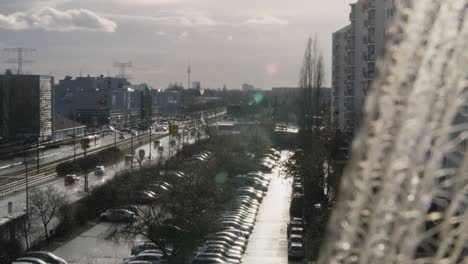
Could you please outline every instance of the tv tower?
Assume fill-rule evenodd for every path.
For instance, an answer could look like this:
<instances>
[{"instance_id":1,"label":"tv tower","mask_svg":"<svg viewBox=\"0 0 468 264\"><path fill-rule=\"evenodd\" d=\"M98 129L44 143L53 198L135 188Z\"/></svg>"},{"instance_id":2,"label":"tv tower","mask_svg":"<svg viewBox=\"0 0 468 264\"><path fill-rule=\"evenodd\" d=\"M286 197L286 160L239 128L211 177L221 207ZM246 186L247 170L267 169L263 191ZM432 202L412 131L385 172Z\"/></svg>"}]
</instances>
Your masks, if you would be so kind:
<instances>
[{"instance_id":1,"label":"tv tower","mask_svg":"<svg viewBox=\"0 0 468 264\"><path fill-rule=\"evenodd\" d=\"M190 89L191 79L191 69L190 62L189 62L187 71L188 77L188 89Z\"/></svg>"}]
</instances>

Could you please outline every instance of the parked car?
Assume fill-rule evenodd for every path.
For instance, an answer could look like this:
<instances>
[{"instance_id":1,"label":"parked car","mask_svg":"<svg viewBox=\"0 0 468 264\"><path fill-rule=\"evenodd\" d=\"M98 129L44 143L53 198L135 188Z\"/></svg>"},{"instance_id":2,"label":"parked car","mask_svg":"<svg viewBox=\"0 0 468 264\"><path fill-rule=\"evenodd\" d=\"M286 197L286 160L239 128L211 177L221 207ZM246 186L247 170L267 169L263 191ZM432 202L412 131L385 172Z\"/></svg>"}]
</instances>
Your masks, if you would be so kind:
<instances>
[{"instance_id":1,"label":"parked car","mask_svg":"<svg viewBox=\"0 0 468 264\"><path fill-rule=\"evenodd\" d=\"M64 184L67 185L75 184L75 183L79 182L79 177L77 175L73 174L69 174L65 176L64 180Z\"/></svg>"},{"instance_id":2,"label":"parked car","mask_svg":"<svg viewBox=\"0 0 468 264\"><path fill-rule=\"evenodd\" d=\"M30 257L40 259L50 264L67 264L67 262L63 259L49 252L45 251L30 251L32 252L27 252L25 255L25 257Z\"/></svg>"},{"instance_id":3,"label":"parked car","mask_svg":"<svg viewBox=\"0 0 468 264\"><path fill-rule=\"evenodd\" d=\"M105 175L105 170L104 166L100 165L101 166L96 166L95 171L95 175L97 176L101 176Z\"/></svg>"},{"instance_id":4,"label":"parked car","mask_svg":"<svg viewBox=\"0 0 468 264\"><path fill-rule=\"evenodd\" d=\"M131 251L131 255L137 255L142 252L146 250L157 250L159 249L154 243L150 242L143 242L145 243L138 244L133 247L132 247Z\"/></svg>"},{"instance_id":5,"label":"parked car","mask_svg":"<svg viewBox=\"0 0 468 264\"><path fill-rule=\"evenodd\" d=\"M129 258L124 259L124 264L127 264L133 261L147 261L152 264L156 264L167 263L167 258L161 254L153 253L141 253L137 255Z\"/></svg>"},{"instance_id":6,"label":"parked car","mask_svg":"<svg viewBox=\"0 0 468 264\"><path fill-rule=\"evenodd\" d=\"M122 209L110 209L100 215L100 220L104 221L117 222L132 222L136 220L136 215L132 212L128 210Z\"/></svg>"},{"instance_id":7,"label":"parked car","mask_svg":"<svg viewBox=\"0 0 468 264\"><path fill-rule=\"evenodd\" d=\"M302 234L292 234L289 236L288 243L289 244L298 243L302 243L304 242Z\"/></svg>"},{"instance_id":8,"label":"parked car","mask_svg":"<svg viewBox=\"0 0 468 264\"><path fill-rule=\"evenodd\" d=\"M223 255L224 254L213 252L202 252L195 257L195 260L200 259L208 259L212 258L217 259L221 259L225 262L223 263L235 264L239 264L240 262L240 260L232 258L228 258Z\"/></svg>"},{"instance_id":9,"label":"parked car","mask_svg":"<svg viewBox=\"0 0 468 264\"><path fill-rule=\"evenodd\" d=\"M288 246L288 258L292 259L297 258L295 259L300 259L304 258L305 254L303 244L301 243L293 243Z\"/></svg>"},{"instance_id":10,"label":"parked car","mask_svg":"<svg viewBox=\"0 0 468 264\"><path fill-rule=\"evenodd\" d=\"M20 257L22 258L17 258L16 260L11 263L13 264L48 264L48 263L42 260L37 258L27 257Z\"/></svg>"},{"instance_id":11,"label":"parked car","mask_svg":"<svg viewBox=\"0 0 468 264\"><path fill-rule=\"evenodd\" d=\"M225 247L221 245L212 244L200 250L200 252L204 252L209 253L209 252L214 253L219 253L223 255L224 257L231 258L239 260L243 259L242 258L242 252L240 251L233 250L227 247Z\"/></svg>"},{"instance_id":12,"label":"parked car","mask_svg":"<svg viewBox=\"0 0 468 264\"><path fill-rule=\"evenodd\" d=\"M155 192L148 190L142 190L140 191L136 191L133 195L134 201L138 203L148 203L156 199L157 198L157 194Z\"/></svg>"}]
</instances>

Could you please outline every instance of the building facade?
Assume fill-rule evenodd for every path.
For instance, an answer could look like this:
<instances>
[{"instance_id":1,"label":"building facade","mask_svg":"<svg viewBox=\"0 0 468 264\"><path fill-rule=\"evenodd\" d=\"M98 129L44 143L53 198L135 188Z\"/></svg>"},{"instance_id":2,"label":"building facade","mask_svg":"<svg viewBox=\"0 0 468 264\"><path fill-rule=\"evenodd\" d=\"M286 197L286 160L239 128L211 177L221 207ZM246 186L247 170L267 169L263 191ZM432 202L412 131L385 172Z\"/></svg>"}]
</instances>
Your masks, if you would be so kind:
<instances>
[{"instance_id":1,"label":"building facade","mask_svg":"<svg viewBox=\"0 0 468 264\"><path fill-rule=\"evenodd\" d=\"M394 14L394 0L358 0L357 2L350 5L350 14L349 12L350 25L347 26L337 31L333 34L333 56L332 81L334 90L332 108L332 124L338 129L344 132L351 133L355 130L359 123L365 99L369 91L376 76L376 60L384 55L386 29L391 21ZM343 45L344 37L347 43ZM344 63L343 62L343 53L345 54ZM345 84L343 81L344 76Z\"/></svg>"},{"instance_id":2,"label":"building facade","mask_svg":"<svg viewBox=\"0 0 468 264\"><path fill-rule=\"evenodd\" d=\"M152 108L153 116L166 116L177 115L181 113L183 108L183 98L182 91L170 90L152 90L151 92L152 104Z\"/></svg>"},{"instance_id":3,"label":"building facade","mask_svg":"<svg viewBox=\"0 0 468 264\"><path fill-rule=\"evenodd\" d=\"M137 121L146 120L152 117L150 87L145 84L132 85L126 78L106 77L102 76L96 77L78 77L75 79L68 77L60 81L58 86L55 89L54 103L55 109L55 113L69 119L74 120L92 128L98 128L104 125L111 125L119 127L136 126Z\"/></svg>"},{"instance_id":4,"label":"building facade","mask_svg":"<svg viewBox=\"0 0 468 264\"><path fill-rule=\"evenodd\" d=\"M332 111L331 115L332 121L332 127L340 130L344 130L345 110L344 105L345 97L346 99L345 93L347 86L347 82L348 82L346 73L347 67L347 37L349 33L351 27L349 25L333 33L332 40L333 45L332 56L332 98L331 103ZM350 93L346 93L347 96Z\"/></svg>"},{"instance_id":5,"label":"building facade","mask_svg":"<svg viewBox=\"0 0 468 264\"><path fill-rule=\"evenodd\" d=\"M2 143L26 139L44 141L50 139L53 133L52 128L52 89L54 81L52 76L32 75L15 75L7 74L5 75L0 75L0 136L2 139Z\"/></svg>"}]
</instances>

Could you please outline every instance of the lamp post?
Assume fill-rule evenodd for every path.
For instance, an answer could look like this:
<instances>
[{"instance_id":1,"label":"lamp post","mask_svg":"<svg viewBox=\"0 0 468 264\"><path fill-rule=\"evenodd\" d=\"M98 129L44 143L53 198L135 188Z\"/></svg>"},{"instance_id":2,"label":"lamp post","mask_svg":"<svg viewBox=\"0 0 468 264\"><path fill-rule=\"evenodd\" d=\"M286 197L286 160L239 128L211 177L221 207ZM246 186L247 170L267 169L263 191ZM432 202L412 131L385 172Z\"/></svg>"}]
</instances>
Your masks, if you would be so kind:
<instances>
[{"instance_id":1,"label":"lamp post","mask_svg":"<svg viewBox=\"0 0 468 264\"><path fill-rule=\"evenodd\" d=\"M74 113L73 116L73 148L74 152L73 161L77 160L76 159L76 134L75 127L76 113Z\"/></svg>"},{"instance_id":2,"label":"lamp post","mask_svg":"<svg viewBox=\"0 0 468 264\"><path fill-rule=\"evenodd\" d=\"M39 152L40 144L39 146L40 139L38 136L37 140L36 155L36 166L37 174L39 174L40 167L39 156Z\"/></svg>"},{"instance_id":3,"label":"lamp post","mask_svg":"<svg viewBox=\"0 0 468 264\"><path fill-rule=\"evenodd\" d=\"M24 163L25 167L25 176L26 194L26 217L29 218L29 194L28 173L28 169L26 155L26 151L24 151L23 154Z\"/></svg>"},{"instance_id":4,"label":"lamp post","mask_svg":"<svg viewBox=\"0 0 468 264\"><path fill-rule=\"evenodd\" d=\"M114 124L114 147L116 150L117 146L117 133L116 124Z\"/></svg>"}]
</instances>

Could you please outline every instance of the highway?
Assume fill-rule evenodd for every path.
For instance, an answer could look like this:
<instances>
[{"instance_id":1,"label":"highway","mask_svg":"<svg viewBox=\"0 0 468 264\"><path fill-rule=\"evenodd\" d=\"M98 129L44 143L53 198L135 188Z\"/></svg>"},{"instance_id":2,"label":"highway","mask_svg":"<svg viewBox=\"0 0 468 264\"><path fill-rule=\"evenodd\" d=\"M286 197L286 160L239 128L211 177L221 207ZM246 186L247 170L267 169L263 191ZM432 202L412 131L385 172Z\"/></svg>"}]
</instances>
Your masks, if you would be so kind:
<instances>
[{"instance_id":1,"label":"highway","mask_svg":"<svg viewBox=\"0 0 468 264\"><path fill-rule=\"evenodd\" d=\"M84 193L84 179L83 175L80 175L80 182L73 185L65 186L63 177L58 178L54 175L52 180L48 180L44 183L34 187L44 189L51 185L58 190L65 193L69 202L73 202L83 197ZM23 211L26 207L26 191L20 191L8 195L0 199L0 218L4 217L8 215L8 202L13 202L13 211L16 212ZM98 176L94 175L94 172L89 173L89 183L90 189L100 185L113 178L117 172L119 172L129 168L128 164L122 161L106 168L106 174L103 176ZM151 161L148 158L151 147L152 149L152 157L151 162L156 162L161 158L160 153L158 153L153 144L148 143L134 149L137 154L141 149L145 150L145 160L143 165L147 164ZM164 152L162 152L162 158L165 159L169 156L169 136L164 136L159 139L160 143L164 148ZM189 136L189 144L194 143L194 138ZM139 166L137 163L133 166ZM177 153L173 150L173 154Z\"/></svg>"}]
</instances>

